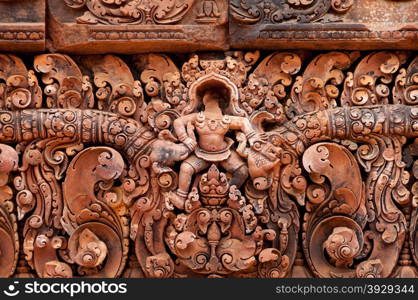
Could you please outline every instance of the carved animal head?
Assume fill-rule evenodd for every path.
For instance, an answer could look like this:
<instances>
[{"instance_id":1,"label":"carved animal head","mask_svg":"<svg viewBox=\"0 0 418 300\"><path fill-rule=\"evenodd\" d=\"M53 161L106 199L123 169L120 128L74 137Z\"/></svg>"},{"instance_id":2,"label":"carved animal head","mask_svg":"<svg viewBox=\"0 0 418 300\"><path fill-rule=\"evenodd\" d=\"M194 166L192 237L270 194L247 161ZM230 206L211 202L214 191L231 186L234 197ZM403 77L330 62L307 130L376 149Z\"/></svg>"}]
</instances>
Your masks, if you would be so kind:
<instances>
[{"instance_id":1,"label":"carved animal head","mask_svg":"<svg viewBox=\"0 0 418 300\"><path fill-rule=\"evenodd\" d=\"M157 140L153 143L151 152L150 157L151 162L163 163L167 166L173 166L175 162L183 160L189 156L190 151L183 143L177 144L167 140Z\"/></svg>"}]
</instances>

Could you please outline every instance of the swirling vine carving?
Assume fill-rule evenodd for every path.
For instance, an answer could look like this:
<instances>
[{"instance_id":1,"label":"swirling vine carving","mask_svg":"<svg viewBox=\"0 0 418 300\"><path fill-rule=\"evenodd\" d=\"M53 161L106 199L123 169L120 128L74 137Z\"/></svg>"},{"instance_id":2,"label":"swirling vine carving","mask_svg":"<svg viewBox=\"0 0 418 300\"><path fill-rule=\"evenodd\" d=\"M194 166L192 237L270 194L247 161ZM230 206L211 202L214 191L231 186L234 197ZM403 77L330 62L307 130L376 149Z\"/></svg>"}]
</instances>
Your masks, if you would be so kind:
<instances>
[{"instance_id":1,"label":"swirling vine carving","mask_svg":"<svg viewBox=\"0 0 418 300\"><path fill-rule=\"evenodd\" d=\"M77 18L77 23L88 24L172 24L180 21L191 8L195 1L191 0L163 1L135 0L64 0L65 4L70 7L77 9L84 7L88 10L82 16Z\"/></svg>"},{"instance_id":2,"label":"swirling vine carving","mask_svg":"<svg viewBox=\"0 0 418 300\"><path fill-rule=\"evenodd\" d=\"M268 23L272 24L277 23L281 23L293 20L303 23L315 22L321 20L325 20L329 22L338 21L338 17L326 17L327 13L331 12L331 11L339 14L347 12L353 5L353 0L289 0L277 2L273 1L245 0L232 0L230 4L231 12L232 17L237 21L244 24L264 23Z\"/></svg>"},{"instance_id":3,"label":"swirling vine carving","mask_svg":"<svg viewBox=\"0 0 418 300\"><path fill-rule=\"evenodd\" d=\"M55 53L36 56L31 71L19 57L0 54L0 249L1 277L14 276L17 265L26 264L38 277L106 277L129 276L154 277L292 277L295 260L305 270L302 274L321 277L384 277L416 274L417 258L417 165L418 109L416 105L417 61L414 53L384 51L368 53L335 51L320 54L311 59L293 52L261 53L236 51L223 54L196 54L181 62L161 53L120 57L113 55L74 57ZM289 1L289 5L310 6L314 1Z\"/></svg>"}]
</instances>

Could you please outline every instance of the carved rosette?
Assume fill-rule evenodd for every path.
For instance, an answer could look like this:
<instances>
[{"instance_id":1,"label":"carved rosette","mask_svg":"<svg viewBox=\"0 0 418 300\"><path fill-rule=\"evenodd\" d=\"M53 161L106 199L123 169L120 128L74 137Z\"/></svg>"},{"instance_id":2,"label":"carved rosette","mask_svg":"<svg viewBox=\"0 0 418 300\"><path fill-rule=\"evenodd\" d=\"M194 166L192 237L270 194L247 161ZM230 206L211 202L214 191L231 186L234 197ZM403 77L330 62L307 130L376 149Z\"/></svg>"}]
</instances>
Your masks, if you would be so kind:
<instances>
[{"instance_id":1,"label":"carved rosette","mask_svg":"<svg viewBox=\"0 0 418 300\"><path fill-rule=\"evenodd\" d=\"M303 55L291 52L271 53L262 58L259 52L236 52L221 54L196 54L181 62L161 53L120 57L112 55L72 57L60 54L42 54L33 59L33 68L14 55L0 55L0 251L1 277L19 276L16 268L19 258L40 277L107 277L130 276L153 277L290 277L296 260L305 262L305 274L320 277L385 277L417 274L418 172L418 158L417 62L415 53L383 51L364 54L357 52L327 52L308 59ZM288 1L292 6L311 6L316 1ZM121 7L135 1L120 1Z\"/></svg>"}]
</instances>

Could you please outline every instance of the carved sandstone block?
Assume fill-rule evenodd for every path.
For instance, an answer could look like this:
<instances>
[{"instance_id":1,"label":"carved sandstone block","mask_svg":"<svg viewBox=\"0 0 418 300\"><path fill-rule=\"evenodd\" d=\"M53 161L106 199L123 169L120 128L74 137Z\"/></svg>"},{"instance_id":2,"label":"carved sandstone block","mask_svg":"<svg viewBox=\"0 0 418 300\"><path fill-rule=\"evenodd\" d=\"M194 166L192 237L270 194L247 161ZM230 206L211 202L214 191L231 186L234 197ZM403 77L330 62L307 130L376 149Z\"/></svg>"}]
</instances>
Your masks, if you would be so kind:
<instances>
[{"instance_id":1,"label":"carved sandstone block","mask_svg":"<svg viewBox=\"0 0 418 300\"><path fill-rule=\"evenodd\" d=\"M310 57L294 52L236 52L196 54L182 60L169 55L152 53L121 57L113 55L72 56L56 53L39 55L25 60L13 55L0 54L0 149L0 277L119 277L260 277L314 276L319 277L418 277L418 57L416 52L380 51L369 53L335 51L319 53Z\"/></svg>"},{"instance_id":2,"label":"carved sandstone block","mask_svg":"<svg viewBox=\"0 0 418 300\"><path fill-rule=\"evenodd\" d=\"M413 0L398 1L394 0L289 0L277 1L269 0L265 1L255 0L230 0L230 24L231 46L235 48L274 49L297 48L320 49L374 49L379 48L418 49L418 2Z\"/></svg>"},{"instance_id":3,"label":"carved sandstone block","mask_svg":"<svg viewBox=\"0 0 418 300\"><path fill-rule=\"evenodd\" d=\"M49 27L51 38L51 49L76 53L104 53L108 52L125 53L134 53L150 51L161 51L162 47L167 51L221 50L227 48L227 36L228 0L162 0L158 1L142 0L129 0L115 1L93 0L48 0L50 22Z\"/></svg>"},{"instance_id":4,"label":"carved sandstone block","mask_svg":"<svg viewBox=\"0 0 418 300\"><path fill-rule=\"evenodd\" d=\"M43 51L45 48L45 0L0 0L0 51L17 51L34 52Z\"/></svg>"}]
</instances>

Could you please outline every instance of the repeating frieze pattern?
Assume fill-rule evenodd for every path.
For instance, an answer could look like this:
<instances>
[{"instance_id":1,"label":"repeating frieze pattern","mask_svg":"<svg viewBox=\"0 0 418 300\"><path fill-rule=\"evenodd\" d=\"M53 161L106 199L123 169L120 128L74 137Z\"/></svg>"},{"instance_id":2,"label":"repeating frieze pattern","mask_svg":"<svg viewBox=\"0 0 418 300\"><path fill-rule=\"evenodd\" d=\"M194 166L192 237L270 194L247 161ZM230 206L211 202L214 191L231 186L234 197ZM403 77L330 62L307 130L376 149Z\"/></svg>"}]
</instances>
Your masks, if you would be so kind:
<instances>
[{"instance_id":1,"label":"repeating frieze pattern","mask_svg":"<svg viewBox=\"0 0 418 300\"><path fill-rule=\"evenodd\" d=\"M127 57L104 55L71 57L63 54L42 54L28 61L13 55L0 54L0 276L33 277L289 277L302 275L316 277L417 277L418 249L418 58L414 52L327 52L323 53L281 52L267 54L238 52L193 54L186 60L162 54L146 54ZM135 1L65 1L73 5L90 5L100 2L122 8ZM343 1L288 1L289 5L300 6L321 2L333 7ZM110 22L122 22L135 16L124 15L112 20L106 13L100 15ZM160 21L165 15L157 13Z\"/></svg>"},{"instance_id":2,"label":"repeating frieze pattern","mask_svg":"<svg viewBox=\"0 0 418 300\"><path fill-rule=\"evenodd\" d=\"M353 0L286 0L276 1L270 0L266 1L254 0L230 0L231 15L237 22L245 24L265 23L270 24L275 24L290 21L295 21L299 23L324 22L337 22L342 20L338 15L347 12L353 5Z\"/></svg>"},{"instance_id":3,"label":"repeating frieze pattern","mask_svg":"<svg viewBox=\"0 0 418 300\"><path fill-rule=\"evenodd\" d=\"M132 25L143 24L164 25L171 24L175 24L181 21L194 5L197 9L196 22L213 23L221 16L220 8L216 0L206 0L202 1L188 0L160 0L156 1L146 0L63 0L67 6L76 9L85 9L84 14L76 19L77 23L84 24L100 24L113 25L128 24Z\"/></svg>"}]
</instances>

